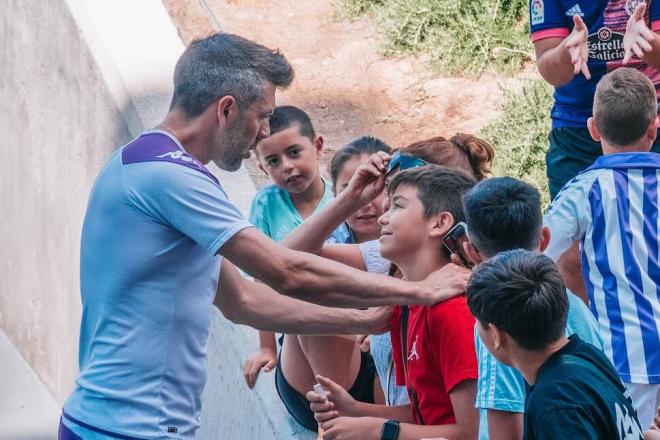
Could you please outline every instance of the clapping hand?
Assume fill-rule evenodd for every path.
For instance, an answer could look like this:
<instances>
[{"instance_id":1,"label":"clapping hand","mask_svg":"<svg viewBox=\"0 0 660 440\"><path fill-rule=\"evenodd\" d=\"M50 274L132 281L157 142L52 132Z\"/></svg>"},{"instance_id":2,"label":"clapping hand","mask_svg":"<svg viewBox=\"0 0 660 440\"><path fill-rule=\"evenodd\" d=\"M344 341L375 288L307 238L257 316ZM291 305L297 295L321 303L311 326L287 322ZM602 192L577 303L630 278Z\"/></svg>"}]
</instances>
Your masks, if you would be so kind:
<instances>
[{"instance_id":1,"label":"clapping hand","mask_svg":"<svg viewBox=\"0 0 660 440\"><path fill-rule=\"evenodd\" d=\"M630 17L627 23L626 32L623 39L624 53L623 65L628 64L634 53L639 59L643 59L644 55L652 51L652 47L651 43L655 37L655 33L649 29L644 18L644 13L646 9L646 3L641 3L636 6L634 13Z\"/></svg>"},{"instance_id":2,"label":"clapping hand","mask_svg":"<svg viewBox=\"0 0 660 440\"><path fill-rule=\"evenodd\" d=\"M588 29L580 16L574 14L573 18L574 22L574 27L571 33L564 41L565 47L567 48L571 58L571 62L574 66L574 75L582 72L586 79L590 79L591 77L587 64L589 53L587 42L588 42Z\"/></svg>"}]
</instances>

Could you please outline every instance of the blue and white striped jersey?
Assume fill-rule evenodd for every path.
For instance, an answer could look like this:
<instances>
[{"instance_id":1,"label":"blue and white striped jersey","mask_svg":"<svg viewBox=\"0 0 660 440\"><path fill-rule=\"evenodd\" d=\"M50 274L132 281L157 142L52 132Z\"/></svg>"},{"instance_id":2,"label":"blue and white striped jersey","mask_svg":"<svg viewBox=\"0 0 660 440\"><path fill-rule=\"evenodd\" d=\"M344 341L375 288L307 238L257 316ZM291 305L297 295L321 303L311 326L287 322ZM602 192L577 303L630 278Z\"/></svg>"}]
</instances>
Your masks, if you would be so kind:
<instances>
[{"instance_id":1,"label":"blue and white striped jersey","mask_svg":"<svg viewBox=\"0 0 660 440\"><path fill-rule=\"evenodd\" d=\"M620 153L600 157L594 164L567 184L553 201L543 220L551 232L551 241L545 253L556 261L575 241L580 241L582 269L590 301L590 308L597 320L604 343L604 350L624 382L660 384L660 269L659 265L660 155L653 153Z\"/></svg>"}]
</instances>

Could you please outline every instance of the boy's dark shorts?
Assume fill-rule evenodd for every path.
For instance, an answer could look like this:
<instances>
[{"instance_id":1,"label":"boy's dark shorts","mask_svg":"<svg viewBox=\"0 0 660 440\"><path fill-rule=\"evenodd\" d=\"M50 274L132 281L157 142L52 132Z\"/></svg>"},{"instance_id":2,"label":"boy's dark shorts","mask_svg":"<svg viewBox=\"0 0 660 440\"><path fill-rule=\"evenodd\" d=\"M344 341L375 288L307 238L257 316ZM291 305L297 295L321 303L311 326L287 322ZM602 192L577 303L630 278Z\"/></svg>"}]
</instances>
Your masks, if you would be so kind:
<instances>
[{"instance_id":1,"label":"boy's dark shorts","mask_svg":"<svg viewBox=\"0 0 660 440\"><path fill-rule=\"evenodd\" d=\"M275 382L277 391L280 398L291 415L300 425L312 431L316 432L318 426L313 413L305 396L304 396L292 387L285 378L278 358L275 374ZM360 369L353 385L347 392L354 398L359 401L369 403L374 403L374 382L376 375L376 369L373 359L369 353L362 352Z\"/></svg>"},{"instance_id":2,"label":"boy's dark shorts","mask_svg":"<svg viewBox=\"0 0 660 440\"><path fill-rule=\"evenodd\" d=\"M560 127L552 129L549 135L549 142L550 146L546 155L547 174L550 194L553 199L563 186L579 173L593 164L598 157L602 156L602 149L600 143L593 140L590 135L587 128ZM660 139L657 137L651 151L660 153Z\"/></svg>"}]
</instances>

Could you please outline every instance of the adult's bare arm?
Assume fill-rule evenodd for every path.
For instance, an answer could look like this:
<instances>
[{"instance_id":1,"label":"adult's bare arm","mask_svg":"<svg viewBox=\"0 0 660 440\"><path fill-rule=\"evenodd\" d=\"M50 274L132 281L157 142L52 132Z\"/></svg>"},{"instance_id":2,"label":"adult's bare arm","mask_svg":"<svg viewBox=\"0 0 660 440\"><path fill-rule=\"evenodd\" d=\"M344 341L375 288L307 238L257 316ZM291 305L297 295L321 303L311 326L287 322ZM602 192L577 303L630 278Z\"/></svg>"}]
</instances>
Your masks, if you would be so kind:
<instances>
[{"instance_id":1,"label":"adult's bare arm","mask_svg":"<svg viewBox=\"0 0 660 440\"><path fill-rule=\"evenodd\" d=\"M575 75L581 73L589 80L591 76L587 65L588 57L588 48L587 44L588 36L588 30L580 17L576 15L574 18L574 27L571 33L565 38L556 38L556 37L537 40L534 44L537 62L537 68L542 77L549 83L554 86L559 86L570 82Z\"/></svg>"},{"instance_id":2,"label":"adult's bare arm","mask_svg":"<svg viewBox=\"0 0 660 440\"><path fill-rule=\"evenodd\" d=\"M354 334L364 332L380 333L388 328L391 313L390 309L382 308L366 310L355 310L339 309L315 305L279 294L264 284L251 281L242 276L230 261L223 260L221 266L220 280L214 303L227 318L235 323L248 325L258 329L298 334Z\"/></svg>"},{"instance_id":3,"label":"adult's bare arm","mask_svg":"<svg viewBox=\"0 0 660 440\"><path fill-rule=\"evenodd\" d=\"M454 295L457 290L464 289L470 274L469 270L450 264L433 273L422 282L410 282L357 270L342 264L310 254L294 251L277 244L253 228L247 228L236 234L220 249L219 253L243 270L281 293L303 300L333 307L365 307L385 305L408 304L432 305Z\"/></svg>"}]
</instances>

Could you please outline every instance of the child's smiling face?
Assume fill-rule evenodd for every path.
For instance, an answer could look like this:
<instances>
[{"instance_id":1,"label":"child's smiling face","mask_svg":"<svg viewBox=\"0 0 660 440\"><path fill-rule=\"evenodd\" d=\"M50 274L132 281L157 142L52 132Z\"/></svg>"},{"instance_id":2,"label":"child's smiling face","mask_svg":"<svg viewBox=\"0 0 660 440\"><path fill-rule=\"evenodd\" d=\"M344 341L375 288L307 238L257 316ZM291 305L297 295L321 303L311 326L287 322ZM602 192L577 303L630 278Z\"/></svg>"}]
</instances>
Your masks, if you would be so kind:
<instances>
[{"instance_id":1,"label":"child's smiling face","mask_svg":"<svg viewBox=\"0 0 660 440\"><path fill-rule=\"evenodd\" d=\"M381 255L395 264L400 265L402 261L406 261L416 254L428 239L427 226L429 219L425 216L424 207L417 194L417 189L408 185L400 185L391 196L389 203L389 209L378 219L381 226L380 249Z\"/></svg>"},{"instance_id":2,"label":"child's smiling face","mask_svg":"<svg viewBox=\"0 0 660 440\"><path fill-rule=\"evenodd\" d=\"M272 180L278 186L293 194L303 193L319 176L319 159L322 152L323 142L319 136L313 143L308 137L301 135L298 125L294 123L289 127L270 136L260 141L256 148L259 161L259 166Z\"/></svg>"}]
</instances>

